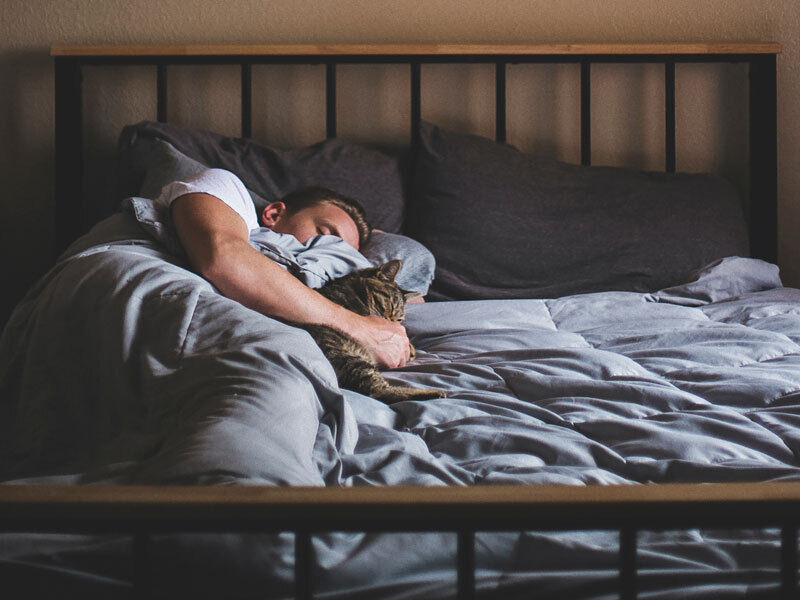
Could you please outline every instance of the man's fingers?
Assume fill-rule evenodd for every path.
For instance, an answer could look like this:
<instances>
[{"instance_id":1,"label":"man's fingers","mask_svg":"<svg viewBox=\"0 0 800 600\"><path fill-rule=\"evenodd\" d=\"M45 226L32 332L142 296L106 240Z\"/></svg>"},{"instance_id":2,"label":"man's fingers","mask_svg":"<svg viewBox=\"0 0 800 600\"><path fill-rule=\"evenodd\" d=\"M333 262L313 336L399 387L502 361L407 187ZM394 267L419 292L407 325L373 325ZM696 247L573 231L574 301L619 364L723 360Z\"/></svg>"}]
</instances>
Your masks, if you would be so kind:
<instances>
[{"instance_id":1,"label":"man's fingers","mask_svg":"<svg viewBox=\"0 0 800 600\"><path fill-rule=\"evenodd\" d=\"M396 368L404 366L408 361L410 354L409 344L406 332L404 327L398 323L391 322L391 326L393 330L391 336L386 341L386 347L387 353L392 357L387 361L389 368Z\"/></svg>"},{"instance_id":2,"label":"man's fingers","mask_svg":"<svg viewBox=\"0 0 800 600\"><path fill-rule=\"evenodd\" d=\"M396 368L405 365L410 358L410 349L407 333L402 324L376 316L363 317L364 328L356 331L357 335L369 349L377 363L381 366L389 368Z\"/></svg>"}]
</instances>

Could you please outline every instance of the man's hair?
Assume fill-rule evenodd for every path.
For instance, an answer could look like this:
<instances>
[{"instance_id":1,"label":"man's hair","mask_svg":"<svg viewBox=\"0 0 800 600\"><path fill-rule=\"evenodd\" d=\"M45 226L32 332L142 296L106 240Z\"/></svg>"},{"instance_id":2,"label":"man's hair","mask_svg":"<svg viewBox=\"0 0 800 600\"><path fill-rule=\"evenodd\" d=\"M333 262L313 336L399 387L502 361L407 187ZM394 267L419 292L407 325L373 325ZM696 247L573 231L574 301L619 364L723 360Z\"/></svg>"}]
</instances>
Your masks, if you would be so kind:
<instances>
[{"instance_id":1,"label":"man's hair","mask_svg":"<svg viewBox=\"0 0 800 600\"><path fill-rule=\"evenodd\" d=\"M367 220L364 208L358 201L322 186L307 186L296 189L279 200L285 204L287 213L292 214L304 209L327 203L338 207L345 211L351 218L357 227L359 240L359 247L363 246L369 238L372 228Z\"/></svg>"}]
</instances>

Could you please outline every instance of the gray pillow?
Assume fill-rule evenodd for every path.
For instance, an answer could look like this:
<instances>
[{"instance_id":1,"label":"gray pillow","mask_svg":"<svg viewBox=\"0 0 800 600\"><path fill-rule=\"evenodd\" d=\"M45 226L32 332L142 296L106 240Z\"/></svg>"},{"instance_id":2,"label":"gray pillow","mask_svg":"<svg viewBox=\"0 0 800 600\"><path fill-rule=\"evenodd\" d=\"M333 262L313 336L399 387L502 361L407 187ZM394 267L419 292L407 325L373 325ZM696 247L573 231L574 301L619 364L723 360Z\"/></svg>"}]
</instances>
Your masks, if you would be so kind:
<instances>
[{"instance_id":1,"label":"gray pillow","mask_svg":"<svg viewBox=\"0 0 800 600\"><path fill-rule=\"evenodd\" d=\"M415 236L436 256L436 276L429 297L435 299L550 297L605 290L652 291L684 282L687 273L722 257L749 255L747 231L734 187L722 179L711 175L651 173L613 167L583 167L521 153L513 147L478 136L448 132L423 121L414 179Z\"/></svg>"},{"instance_id":2,"label":"gray pillow","mask_svg":"<svg viewBox=\"0 0 800 600\"><path fill-rule=\"evenodd\" d=\"M407 290L421 292L423 296L427 293L435 272L435 259L431 252L424 246L420 242L402 235L384 232L373 231L369 239L359 251L374 265L379 265L396 258L402 259L402 267L396 278L397 285Z\"/></svg>"},{"instance_id":3,"label":"gray pillow","mask_svg":"<svg viewBox=\"0 0 800 600\"><path fill-rule=\"evenodd\" d=\"M154 141L160 139L168 142L184 155L207 166L227 169L237 174L248 187L268 202L275 201L294 189L307 185L321 185L358 200L364 207L371 225L390 232L400 232L405 212L404 179L399 158L380 151L338 139L329 139L305 148L282 150L263 145L249 139L227 137L215 133L163 123L145 121L123 128L118 143L118 180L120 197L136 195L141 187Z\"/></svg>"},{"instance_id":4,"label":"gray pillow","mask_svg":"<svg viewBox=\"0 0 800 600\"><path fill-rule=\"evenodd\" d=\"M728 257L716 261L692 273L687 281L681 285L660 290L653 295L654 300L689 306L700 306L710 303L719 302L747 294L783 287L779 274L779 269L776 265L754 258Z\"/></svg>"},{"instance_id":5,"label":"gray pillow","mask_svg":"<svg viewBox=\"0 0 800 600\"><path fill-rule=\"evenodd\" d=\"M209 168L209 167L183 154L168 142L155 138L149 146L150 150L147 159L147 166L143 181L138 195L145 198L156 199L159 195L162 187L174 181L185 180ZM269 203L254 191L248 188L249 192L258 213Z\"/></svg>"}]
</instances>

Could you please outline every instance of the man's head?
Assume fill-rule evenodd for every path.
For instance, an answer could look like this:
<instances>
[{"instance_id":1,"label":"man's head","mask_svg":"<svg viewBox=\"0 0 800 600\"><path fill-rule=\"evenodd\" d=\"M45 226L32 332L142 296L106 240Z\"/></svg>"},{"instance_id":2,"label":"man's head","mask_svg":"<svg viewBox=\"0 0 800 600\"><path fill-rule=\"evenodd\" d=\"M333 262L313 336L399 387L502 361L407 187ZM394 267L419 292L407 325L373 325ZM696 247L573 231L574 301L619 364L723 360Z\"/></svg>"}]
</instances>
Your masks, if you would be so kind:
<instances>
[{"instance_id":1,"label":"man's head","mask_svg":"<svg viewBox=\"0 0 800 600\"><path fill-rule=\"evenodd\" d=\"M358 202L324 187L313 186L300 188L286 195L280 200L267 205L261 213L261 223L279 233L288 233L294 235L299 241L304 242L317 235L329 234L338 236L357 249L364 244L369 237L371 228L367 221L364 209Z\"/></svg>"}]
</instances>

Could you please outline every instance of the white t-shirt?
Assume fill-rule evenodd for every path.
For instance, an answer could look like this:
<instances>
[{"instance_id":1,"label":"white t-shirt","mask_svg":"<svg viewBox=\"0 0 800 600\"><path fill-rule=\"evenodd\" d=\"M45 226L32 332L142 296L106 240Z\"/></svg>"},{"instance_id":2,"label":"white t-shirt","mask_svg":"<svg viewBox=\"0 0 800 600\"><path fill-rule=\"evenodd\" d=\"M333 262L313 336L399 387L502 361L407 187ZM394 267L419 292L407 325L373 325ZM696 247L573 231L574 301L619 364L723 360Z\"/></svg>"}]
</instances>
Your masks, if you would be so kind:
<instances>
[{"instance_id":1,"label":"white t-shirt","mask_svg":"<svg viewBox=\"0 0 800 600\"><path fill-rule=\"evenodd\" d=\"M163 187L156 202L169 207L176 198L185 194L194 193L205 193L215 196L235 211L244 221L249 231L259 228L255 207L250 195L243 183L236 175L224 169L212 168L203 171L183 181L171 182Z\"/></svg>"}]
</instances>

